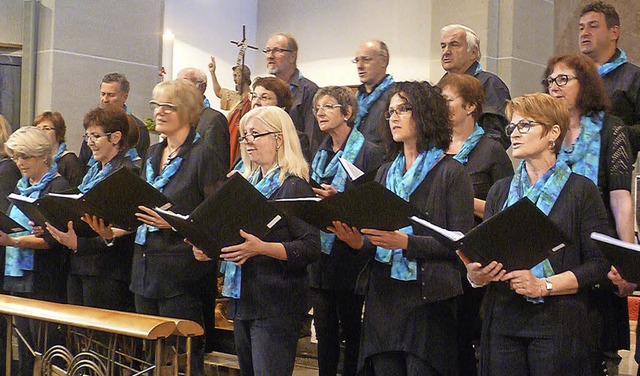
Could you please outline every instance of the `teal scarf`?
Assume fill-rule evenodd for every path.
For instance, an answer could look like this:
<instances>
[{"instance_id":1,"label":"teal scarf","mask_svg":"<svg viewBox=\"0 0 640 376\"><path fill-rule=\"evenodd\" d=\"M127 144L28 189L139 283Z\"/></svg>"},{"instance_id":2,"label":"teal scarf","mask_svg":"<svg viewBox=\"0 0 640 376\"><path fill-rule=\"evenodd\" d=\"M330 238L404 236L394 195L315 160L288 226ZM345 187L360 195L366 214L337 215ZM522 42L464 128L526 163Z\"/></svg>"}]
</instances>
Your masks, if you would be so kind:
<instances>
[{"instance_id":1,"label":"teal scarf","mask_svg":"<svg viewBox=\"0 0 640 376\"><path fill-rule=\"evenodd\" d=\"M222 295L230 298L239 299L241 295L241 266L229 261L222 261L221 266L221 270L224 274L224 282L222 291ZM248 179L251 184L267 198L270 198L280 186L280 182L279 178L280 174L280 168L278 167L274 168L267 173L265 177L261 179L261 170L259 167L252 172Z\"/></svg>"},{"instance_id":2,"label":"teal scarf","mask_svg":"<svg viewBox=\"0 0 640 376\"><path fill-rule=\"evenodd\" d=\"M591 113L581 117L580 133L575 142L571 145L562 149L557 159L562 161L568 165L572 171L588 178L597 185L598 181L599 163L601 143L601 131L603 126L604 112Z\"/></svg>"},{"instance_id":3,"label":"teal scarf","mask_svg":"<svg viewBox=\"0 0 640 376\"><path fill-rule=\"evenodd\" d=\"M11 246L6 246L4 275L12 277L20 277L24 276L24 270L32 271L34 266L34 249L18 248ZM58 172L57 166L54 162L49 169L43 176L37 184L30 185L28 177L24 176L17 182L17 189L21 195L35 199L39 198L41 193L50 182L56 177ZM16 206L12 206L8 216L28 230L10 235L13 237L19 237L29 235L32 228L29 224L29 220Z\"/></svg>"},{"instance_id":4,"label":"teal scarf","mask_svg":"<svg viewBox=\"0 0 640 376\"><path fill-rule=\"evenodd\" d=\"M368 95L361 91L358 91L356 96L358 103L358 111L355 122L354 129L358 129L361 121L368 113L370 109L376 101L394 82L392 75L387 74L381 83Z\"/></svg>"},{"instance_id":5,"label":"teal scarf","mask_svg":"<svg viewBox=\"0 0 640 376\"><path fill-rule=\"evenodd\" d=\"M311 178L317 181L333 177L331 184L338 192L343 192L345 188L347 179L347 173L341 166L339 159L341 157L353 163L361 150L365 140L363 134L356 129L353 129L346 141L344 148L335 153L334 157L327 164L328 154L327 150L322 149L317 152L312 163L312 171ZM321 231L320 236L322 253L330 254L335 238L335 234L328 233Z\"/></svg>"},{"instance_id":6,"label":"teal scarf","mask_svg":"<svg viewBox=\"0 0 640 376\"><path fill-rule=\"evenodd\" d=\"M526 168L525 161L521 162L512 179L509 191L509 195L503 207L503 209L512 205L524 197L528 197L544 214L548 216L554 205L560 193L568 180L572 170L563 161L558 160L555 165L551 168L532 186ZM531 269L532 274L538 278L544 278L549 277L555 274L549 260L546 259ZM525 298L530 302L536 304L543 303L545 298Z\"/></svg>"},{"instance_id":7,"label":"teal scarf","mask_svg":"<svg viewBox=\"0 0 640 376\"><path fill-rule=\"evenodd\" d=\"M114 160L111 160L101 168L101 163L93 163L87 173L83 178L82 183L77 188L83 193L87 192L97 184L106 178L110 173L113 168L112 161Z\"/></svg>"},{"instance_id":8,"label":"teal scarf","mask_svg":"<svg viewBox=\"0 0 640 376\"><path fill-rule=\"evenodd\" d=\"M622 50L620 50L620 54L615 60L611 61L610 61L602 65L597 68L598 73L600 76L604 76L626 62L627 62L627 60L626 53Z\"/></svg>"},{"instance_id":9,"label":"teal scarf","mask_svg":"<svg viewBox=\"0 0 640 376\"><path fill-rule=\"evenodd\" d=\"M421 152L418 157L406 173L402 174L406 163L404 153L400 153L391 165L386 178L386 187L404 200L409 201L410 196L444 154L443 150L435 148ZM377 247L375 259L379 262L387 264L391 264L391 278L404 281L408 281L417 280L417 262L414 260L409 260L403 256L402 249L395 249L393 250ZM408 235L414 234L411 226L407 226L399 230Z\"/></svg>"},{"instance_id":10,"label":"teal scarf","mask_svg":"<svg viewBox=\"0 0 640 376\"><path fill-rule=\"evenodd\" d=\"M53 161L57 163L63 155L64 153L67 149L66 143L65 142L61 142L56 152L53 157Z\"/></svg>"},{"instance_id":11,"label":"teal scarf","mask_svg":"<svg viewBox=\"0 0 640 376\"><path fill-rule=\"evenodd\" d=\"M483 127L482 129L476 121L474 128L472 133L465 141L460 150L453 158L455 159L464 165L466 165L468 161L468 157L471 152L476 146L479 140L485 132L484 133Z\"/></svg>"},{"instance_id":12,"label":"teal scarf","mask_svg":"<svg viewBox=\"0 0 640 376\"><path fill-rule=\"evenodd\" d=\"M161 192L163 192L164 187L169 183L171 179L178 171L183 161L182 156L177 156L169 161L162 171L160 175L156 175L151 162L151 158L147 159L145 170L147 183L151 184L156 189ZM135 243L139 245L144 245L146 242L146 237L148 232L155 232L160 230L156 227L145 224L143 224L138 227L135 239ZM200 136L196 133L193 142L194 144L199 140Z\"/></svg>"}]
</instances>

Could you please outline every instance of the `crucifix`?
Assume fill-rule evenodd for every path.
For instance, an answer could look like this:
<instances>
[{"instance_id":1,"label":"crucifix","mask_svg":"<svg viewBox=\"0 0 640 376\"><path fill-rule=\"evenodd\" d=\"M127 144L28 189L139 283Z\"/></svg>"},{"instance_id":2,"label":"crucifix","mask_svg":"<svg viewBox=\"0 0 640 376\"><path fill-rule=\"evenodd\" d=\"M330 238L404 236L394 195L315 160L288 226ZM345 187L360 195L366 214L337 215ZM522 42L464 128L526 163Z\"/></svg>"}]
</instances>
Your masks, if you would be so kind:
<instances>
[{"instance_id":1,"label":"crucifix","mask_svg":"<svg viewBox=\"0 0 640 376\"><path fill-rule=\"evenodd\" d=\"M258 47L248 44L246 37L246 26L243 24L242 40L238 41L229 41L233 44L240 48L239 53L237 59L237 65L241 70L240 91L244 86L244 68L245 66L244 62L245 52L247 48L253 49L254 50L258 50Z\"/></svg>"}]
</instances>

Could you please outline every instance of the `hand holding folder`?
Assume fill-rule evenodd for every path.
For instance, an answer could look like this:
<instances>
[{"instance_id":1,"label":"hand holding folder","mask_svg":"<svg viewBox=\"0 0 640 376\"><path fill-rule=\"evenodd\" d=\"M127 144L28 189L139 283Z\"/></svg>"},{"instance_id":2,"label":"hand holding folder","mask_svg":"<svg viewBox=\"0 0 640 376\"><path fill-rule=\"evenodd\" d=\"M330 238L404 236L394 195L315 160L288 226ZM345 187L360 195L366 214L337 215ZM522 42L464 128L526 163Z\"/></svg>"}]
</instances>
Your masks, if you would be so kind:
<instances>
[{"instance_id":1,"label":"hand holding folder","mask_svg":"<svg viewBox=\"0 0 640 376\"><path fill-rule=\"evenodd\" d=\"M192 244L207 254L210 259L218 259L222 247L243 243L244 239L240 234L240 229L259 238L263 238L281 218L278 212L267 203L267 199L240 174L233 174L215 193L206 199L188 215L179 214L158 208L154 209L157 213L169 223L172 227Z\"/></svg>"},{"instance_id":2,"label":"hand holding folder","mask_svg":"<svg viewBox=\"0 0 640 376\"><path fill-rule=\"evenodd\" d=\"M626 242L597 232L592 232L591 237L597 244L606 257L618 271L622 278L631 283L640 283L640 245Z\"/></svg>"},{"instance_id":3,"label":"hand holding folder","mask_svg":"<svg viewBox=\"0 0 640 376\"><path fill-rule=\"evenodd\" d=\"M459 249L473 261L485 266L494 261L501 263L507 272L517 270L530 269L545 259L571 244L571 240L550 218L543 213L526 197L490 218L470 231L465 235L458 232L452 232L441 228L423 219L416 217L410 218L415 222L425 227L436 240L453 251Z\"/></svg>"}]
</instances>

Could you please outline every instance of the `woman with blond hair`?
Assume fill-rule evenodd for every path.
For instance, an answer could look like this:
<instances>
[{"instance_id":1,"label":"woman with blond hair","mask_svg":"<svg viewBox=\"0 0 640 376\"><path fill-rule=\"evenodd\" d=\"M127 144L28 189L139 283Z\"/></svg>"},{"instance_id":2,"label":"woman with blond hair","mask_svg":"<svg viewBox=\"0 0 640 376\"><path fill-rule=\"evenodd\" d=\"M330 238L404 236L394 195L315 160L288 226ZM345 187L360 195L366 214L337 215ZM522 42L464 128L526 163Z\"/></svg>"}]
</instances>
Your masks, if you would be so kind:
<instances>
[{"instance_id":1,"label":"woman with blond hair","mask_svg":"<svg viewBox=\"0 0 640 376\"><path fill-rule=\"evenodd\" d=\"M225 278L222 294L230 298L228 305L228 317L234 321L234 338L242 375L292 375L298 337L308 305L309 292L307 266L320 256L319 231L296 218L288 218L278 222L263 240L243 231L239 232L245 241L240 244L223 248L221 258L226 261L223 266ZM270 106L252 109L240 120L240 135L241 153L245 168L243 175L268 199L310 197L314 195L309 183L309 167L303 156L295 128L288 114L281 108ZM208 260L201 251L194 249L194 254L198 260Z\"/></svg>"},{"instance_id":2,"label":"woman with blond hair","mask_svg":"<svg viewBox=\"0 0 640 376\"><path fill-rule=\"evenodd\" d=\"M606 276L608 264L590 235L594 231L607 233L611 231L607 222L606 211L598 190L591 180L574 172L558 155L569 124L569 113L562 103L546 94L535 93L513 99L507 106L507 116L511 122L506 128L506 134L510 136L513 150L513 157L522 160L513 177L505 178L497 182L488 193L485 208L485 220L526 197L564 231L572 244L529 270L504 271L499 259L484 265L471 261L459 253L467 268L467 276L473 287L489 285L485 297L482 333L480 375L592 375L588 355L588 340L591 328L588 318L588 291Z\"/></svg>"}]
</instances>

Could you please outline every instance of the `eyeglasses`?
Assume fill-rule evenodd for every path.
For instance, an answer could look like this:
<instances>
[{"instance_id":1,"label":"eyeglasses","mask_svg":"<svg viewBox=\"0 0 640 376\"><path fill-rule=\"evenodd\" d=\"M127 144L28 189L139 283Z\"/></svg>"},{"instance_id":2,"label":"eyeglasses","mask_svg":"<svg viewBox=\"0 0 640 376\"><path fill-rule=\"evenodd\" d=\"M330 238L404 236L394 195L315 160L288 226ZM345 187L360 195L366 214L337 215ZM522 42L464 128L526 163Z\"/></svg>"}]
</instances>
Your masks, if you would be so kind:
<instances>
[{"instance_id":1,"label":"eyeglasses","mask_svg":"<svg viewBox=\"0 0 640 376\"><path fill-rule=\"evenodd\" d=\"M249 100L252 101L257 100L261 102L261 103L264 102L272 101L274 99L273 98L266 94L259 95L255 92L250 92L249 95Z\"/></svg>"},{"instance_id":2,"label":"eyeglasses","mask_svg":"<svg viewBox=\"0 0 640 376\"><path fill-rule=\"evenodd\" d=\"M94 143L101 138L110 136L113 132L107 132L109 133L101 134L85 134L83 135L83 139L85 142L89 142L90 141Z\"/></svg>"},{"instance_id":3,"label":"eyeglasses","mask_svg":"<svg viewBox=\"0 0 640 376\"><path fill-rule=\"evenodd\" d=\"M544 87L550 88L553 83L555 82L558 87L562 87L566 85L569 81L573 79L577 79L577 77L575 76L570 76L566 74L560 74L555 77L550 76L542 80L541 83Z\"/></svg>"},{"instance_id":4,"label":"eyeglasses","mask_svg":"<svg viewBox=\"0 0 640 376\"><path fill-rule=\"evenodd\" d=\"M351 63L357 64L361 62L365 64L369 64L376 58L372 57L366 56L362 56L360 57L356 57L350 61L353 62Z\"/></svg>"},{"instance_id":5,"label":"eyeglasses","mask_svg":"<svg viewBox=\"0 0 640 376\"><path fill-rule=\"evenodd\" d=\"M294 52L290 49L282 48L274 47L276 48L266 48L261 51L266 54L271 54L271 53L275 54L279 54L285 52Z\"/></svg>"},{"instance_id":6,"label":"eyeglasses","mask_svg":"<svg viewBox=\"0 0 640 376\"><path fill-rule=\"evenodd\" d=\"M39 128L40 130L47 131L55 131L55 128L51 126L41 126L43 127L36 125L32 125L35 127Z\"/></svg>"},{"instance_id":7,"label":"eyeglasses","mask_svg":"<svg viewBox=\"0 0 640 376\"><path fill-rule=\"evenodd\" d=\"M401 105L396 108L395 109L391 108L387 111L384 114L386 120L390 120L391 117L395 114L399 115L397 116L402 116L408 114L411 110L412 112L412 107L407 105Z\"/></svg>"},{"instance_id":8,"label":"eyeglasses","mask_svg":"<svg viewBox=\"0 0 640 376\"><path fill-rule=\"evenodd\" d=\"M239 143L251 143L253 142L260 137L268 135L280 133L278 132L267 132L259 134L255 133L248 134L244 136L239 137L238 140Z\"/></svg>"},{"instance_id":9,"label":"eyeglasses","mask_svg":"<svg viewBox=\"0 0 640 376\"><path fill-rule=\"evenodd\" d=\"M15 155L11 157L11 160L16 163L20 161L20 160L25 161L34 158L34 156L24 155Z\"/></svg>"},{"instance_id":10,"label":"eyeglasses","mask_svg":"<svg viewBox=\"0 0 640 376\"><path fill-rule=\"evenodd\" d=\"M328 103L321 106L317 106L313 108L314 115L315 114L316 114L322 109L324 112L332 110L335 108L339 108L343 107L343 106L339 104L334 104Z\"/></svg>"},{"instance_id":11,"label":"eyeglasses","mask_svg":"<svg viewBox=\"0 0 640 376\"><path fill-rule=\"evenodd\" d=\"M174 104L165 102L158 102L154 100L150 100L149 103L151 110L155 112L156 109L160 108L163 112L168 113L172 113L176 111L178 107Z\"/></svg>"},{"instance_id":12,"label":"eyeglasses","mask_svg":"<svg viewBox=\"0 0 640 376\"><path fill-rule=\"evenodd\" d=\"M539 122L531 120L522 120L517 123L509 123L505 128L505 132L507 136L511 136L511 135L515 130L517 128L520 134L525 134L529 132L532 125L546 125L546 124Z\"/></svg>"}]
</instances>

